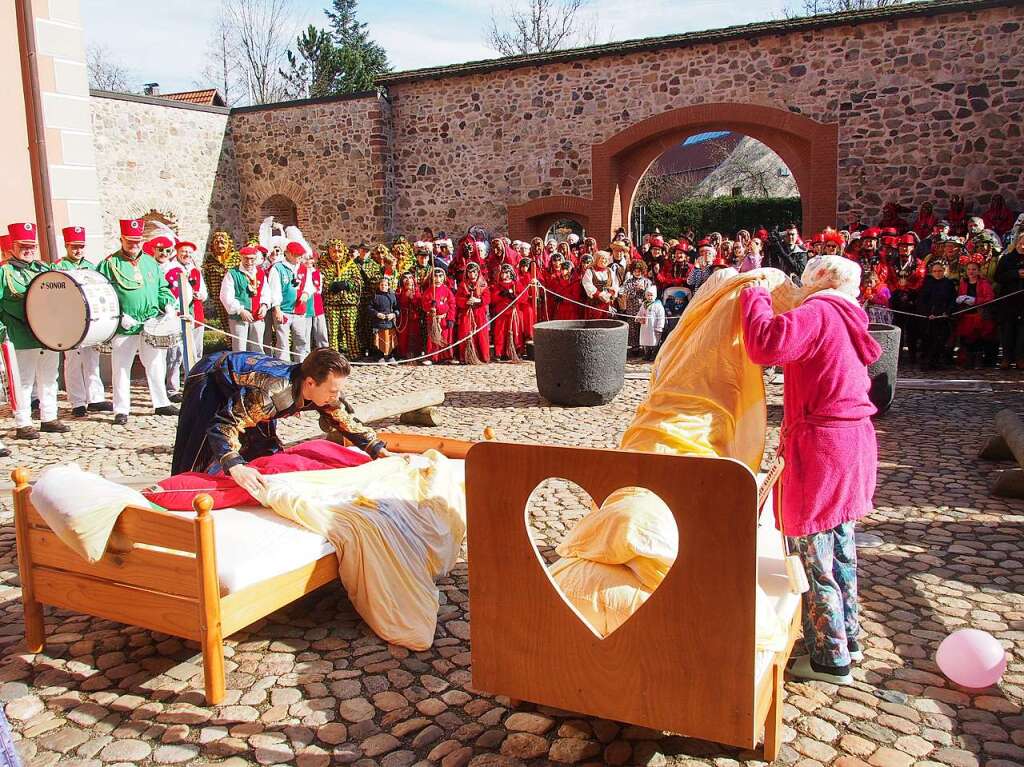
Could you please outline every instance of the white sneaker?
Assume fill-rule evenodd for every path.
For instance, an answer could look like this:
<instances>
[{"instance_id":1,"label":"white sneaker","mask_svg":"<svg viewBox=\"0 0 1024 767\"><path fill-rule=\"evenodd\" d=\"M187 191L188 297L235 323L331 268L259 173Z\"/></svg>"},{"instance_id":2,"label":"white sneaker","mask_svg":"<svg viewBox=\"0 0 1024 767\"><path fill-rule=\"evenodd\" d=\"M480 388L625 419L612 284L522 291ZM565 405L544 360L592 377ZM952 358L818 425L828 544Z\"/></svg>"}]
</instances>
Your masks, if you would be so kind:
<instances>
[{"instance_id":1,"label":"white sneaker","mask_svg":"<svg viewBox=\"0 0 1024 767\"><path fill-rule=\"evenodd\" d=\"M821 681L841 686L849 686L853 684L853 678L851 674L839 675L823 672L816 671L811 665L811 661L809 656L803 656L796 659L792 666L788 670L790 675L796 679Z\"/></svg>"}]
</instances>

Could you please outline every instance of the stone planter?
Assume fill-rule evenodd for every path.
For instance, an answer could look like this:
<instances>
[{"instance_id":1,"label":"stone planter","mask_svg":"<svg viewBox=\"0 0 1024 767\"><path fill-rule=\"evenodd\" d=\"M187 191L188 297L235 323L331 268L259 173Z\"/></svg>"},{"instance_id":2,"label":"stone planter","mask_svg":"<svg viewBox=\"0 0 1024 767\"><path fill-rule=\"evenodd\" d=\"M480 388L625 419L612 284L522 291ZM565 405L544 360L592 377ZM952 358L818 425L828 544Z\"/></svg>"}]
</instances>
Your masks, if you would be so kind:
<instances>
[{"instance_id":1,"label":"stone planter","mask_svg":"<svg viewBox=\"0 0 1024 767\"><path fill-rule=\"evenodd\" d=\"M554 404L566 406L594 406L610 402L623 387L629 329L625 323L614 320L568 320L542 322L535 325L534 353L538 391L543 398Z\"/></svg>"},{"instance_id":2,"label":"stone planter","mask_svg":"<svg viewBox=\"0 0 1024 767\"><path fill-rule=\"evenodd\" d=\"M882 346L882 353L879 359L867 368L871 379L870 398L877 408L879 416L888 411L892 404L895 396L899 357L901 345L901 329L892 325L871 323L869 327L869 334Z\"/></svg>"}]
</instances>

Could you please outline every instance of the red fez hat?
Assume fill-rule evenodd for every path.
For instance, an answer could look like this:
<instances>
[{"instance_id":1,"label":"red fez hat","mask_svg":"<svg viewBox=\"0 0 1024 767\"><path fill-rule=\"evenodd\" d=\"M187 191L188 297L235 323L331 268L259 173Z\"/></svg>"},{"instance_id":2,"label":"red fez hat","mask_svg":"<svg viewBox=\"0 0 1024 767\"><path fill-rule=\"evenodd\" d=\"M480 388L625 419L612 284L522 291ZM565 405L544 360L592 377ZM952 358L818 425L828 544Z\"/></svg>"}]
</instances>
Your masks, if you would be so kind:
<instances>
[{"instance_id":1,"label":"red fez hat","mask_svg":"<svg viewBox=\"0 0 1024 767\"><path fill-rule=\"evenodd\" d=\"M707 239L701 239L698 244L698 248L709 248L714 249L714 245Z\"/></svg>"},{"instance_id":2,"label":"red fez hat","mask_svg":"<svg viewBox=\"0 0 1024 767\"><path fill-rule=\"evenodd\" d=\"M37 240L36 226L32 223L27 222L25 223L13 223L8 226L8 230L12 243L21 244L36 244Z\"/></svg>"},{"instance_id":3,"label":"red fez hat","mask_svg":"<svg viewBox=\"0 0 1024 767\"><path fill-rule=\"evenodd\" d=\"M184 247L190 247L194 250L197 249L195 244L189 241L179 240L175 245L175 249L180 249Z\"/></svg>"},{"instance_id":4,"label":"red fez hat","mask_svg":"<svg viewBox=\"0 0 1024 767\"><path fill-rule=\"evenodd\" d=\"M256 245L258 246L255 246L258 251L265 256L268 255L269 252L267 248L261 245Z\"/></svg>"},{"instance_id":5,"label":"red fez hat","mask_svg":"<svg viewBox=\"0 0 1024 767\"><path fill-rule=\"evenodd\" d=\"M63 238L66 245L70 245L74 244L79 245L84 245L86 241L86 234L83 227L71 226L62 229Z\"/></svg>"},{"instance_id":6,"label":"red fez hat","mask_svg":"<svg viewBox=\"0 0 1024 767\"><path fill-rule=\"evenodd\" d=\"M894 227L886 227L881 230L881 235L898 235L898 230Z\"/></svg>"},{"instance_id":7,"label":"red fez hat","mask_svg":"<svg viewBox=\"0 0 1024 767\"><path fill-rule=\"evenodd\" d=\"M650 243L651 247L665 248L665 242L663 237L659 235L656 235L651 238Z\"/></svg>"},{"instance_id":8,"label":"red fez hat","mask_svg":"<svg viewBox=\"0 0 1024 767\"><path fill-rule=\"evenodd\" d=\"M12 247L12 243L11 238L8 234L2 234L0 237L0 250L6 251L10 251Z\"/></svg>"},{"instance_id":9,"label":"red fez hat","mask_svg":"<svg viewBox=\"0 0 1024 767\"><path fill-rule=\"evenodd\" d=\"M293 255L305 255L306 253L305 247L299 242L292 241L287 244L286 248L286 252Z\"/></svg>"},{"instance_id":10,"label":"red fez hat","mask_svg":"<svg viewBox=\"0 0 1024 767\"><path fill-rule=\"evenodd\" d=\"M142 248L145 253L152 256L157 249L161 250L174 246L171 240L165 236L159 236L145 242Z\"/></svg>"},{"instance_id":11,"label":"red fez hat","mask_svg":"<svg viewBox=\"0 0 1024 767\"><path fill-rule=\"evenodd\" d=\"M260 248L251 245L242 248L239 250L239 254L245 256L253 255L254 256L260 253Z\"/></svg>"},{"instance_id":12,"label":"red fez hat","mask_svg":"<svg viewBox=\"0 0 1024 767\"><path fill-rule=\"evenodd\" d=\"M715 258L711 266L720 267L727 267L728 264L723 257L719 256L720 257Z\"/></svg>"},{"instance_id":13,"label":"red fez hat","mask_svg":"<svg viewBox=\"0 0 1024 767\"><path fill-rule=\"evenodd\" d=\"M120 230L121 236L128 240L139 241L143 239L144 223L143 219L122 219L120 222Z\"/></svg>"},{"instance_id":14,"label":"red fez hat","mask_svg":"<svg viewBox=\"0 0 1024 767\"><path fill-rule=\"evenodd\" d=\"M903 235L900 239L900 244L906 245L907 244L914 245L918 245L917 240L913 234L908 233Z\"/></svg>"},{"instance_id":15,"label":"red fez hat","mask_svg":"<svg viewBox=\"0 0 1024 767\"><path fill-rule=\"evenodd\" d=\"M878 239L881 233L880 229L876 227L871 227L864 230L861 235L861 239Z\"/></svg>"}]
</instances>

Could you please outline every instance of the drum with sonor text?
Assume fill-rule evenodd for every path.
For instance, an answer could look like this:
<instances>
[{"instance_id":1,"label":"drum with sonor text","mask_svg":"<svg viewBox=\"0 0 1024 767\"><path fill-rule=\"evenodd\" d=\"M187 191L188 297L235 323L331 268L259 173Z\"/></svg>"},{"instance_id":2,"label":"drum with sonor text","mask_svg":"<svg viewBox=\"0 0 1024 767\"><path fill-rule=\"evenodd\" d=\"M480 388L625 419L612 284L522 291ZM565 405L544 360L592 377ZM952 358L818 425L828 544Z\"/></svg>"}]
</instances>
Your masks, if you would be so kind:
<instances>
[{"instance_id":1,"label":"drum with sonor text","mask_svg":"<svg viewBox=\"0 0 1024 767\"><path fill-rule=\"evenodd\" d=\"M28 286L25 297L25 313L29 328L42 345L51 350L60 351L103 344L113 337L119 325L121 313L118 296L108 279L98 272L83 269L79 270L42 272Z\"/></svg>"}]
</instances>

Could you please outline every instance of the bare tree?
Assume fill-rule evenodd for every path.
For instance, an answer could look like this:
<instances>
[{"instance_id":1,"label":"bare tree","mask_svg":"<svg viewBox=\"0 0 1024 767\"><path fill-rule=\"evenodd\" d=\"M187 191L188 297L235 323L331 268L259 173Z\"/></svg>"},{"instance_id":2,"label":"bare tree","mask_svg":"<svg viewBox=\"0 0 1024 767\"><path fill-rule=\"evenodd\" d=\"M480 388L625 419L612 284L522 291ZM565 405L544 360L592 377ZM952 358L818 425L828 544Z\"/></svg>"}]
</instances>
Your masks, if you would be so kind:
<instances>
[{"instance_id":1,"label":"bare tree","mask_svg":"<svg viewBox=\"0 0 1024 767\"><path fill-rule=\"evenodd\" d=\"M207 53L206 75L225 91L222 95L229 104L239 103L260 104L271 103L286 98L286 88L279 71L286 61L286 52L297 31L294 15L294 0L221 0L220 16L213 33L213 41Z\"/></svg>"},{"instance_id":2,"label":"bare tree","mask_svg":"<svg viewBox=\"0 0 1024 767\"><path fill-rule=\"evenodd\" d=\"M888 7L903 4L904 0L800 0L800 2L787 4L786 15L790 17L802 17L850 11L854 11Z\"/></svg>"},{"instance_id":3,"label":"bare tree","mask_svg":"<svg viewBox=\"0 0 1024 767\"><path fill-rule=\"evenodd\" d=\"M508 56L548 52L567 47L586 39L588 33L582 12L589 0L524 0L526 2L514 4L506 17L500 17L492 10L490 26L487 32L489 46L504 56Z\"/></svg>"},{"instance_id":4,"label":"bare tree","mask_svg":"<svg viewBox=\"0 0 1024 767\"><path fill-rule=\"evenodd\" d=\"M103 45L90 45L87 51L87 69L89 86L95 89L109 91L130 93L133 89L131 85L132 76L129 70Z\"/></svg>"},{"instance_id":5,"label":"bare tree","mask_svg":"<svg viewBox=\"0 0 1024 767\"><path fill-rule=\"evenodd\" d=\"M242 89L239 81L237 61L238 50L223 6L211 33L206 53L206 60L202 71L203 81L195 83L196 87L208 87L211 83L215 86L228 106L233 106L242 98Z\"/></svg>"},{"instance_id":6,"label":"bare tree","mask_svg":"<svg viewBox=\"0 0 1024 767\"><path fill-rule=\"evenodd\" d=\"M711 147L711 157L717 169L728 163L727 169L729 185L739 186L742 193L749 197L772 197L772 183L775 169L757 161L763 155L759 152L737 151L740 147L726 142L713 141Z\"/></svg>"}]
</instances>

